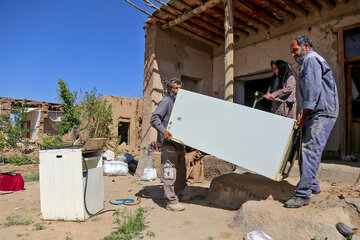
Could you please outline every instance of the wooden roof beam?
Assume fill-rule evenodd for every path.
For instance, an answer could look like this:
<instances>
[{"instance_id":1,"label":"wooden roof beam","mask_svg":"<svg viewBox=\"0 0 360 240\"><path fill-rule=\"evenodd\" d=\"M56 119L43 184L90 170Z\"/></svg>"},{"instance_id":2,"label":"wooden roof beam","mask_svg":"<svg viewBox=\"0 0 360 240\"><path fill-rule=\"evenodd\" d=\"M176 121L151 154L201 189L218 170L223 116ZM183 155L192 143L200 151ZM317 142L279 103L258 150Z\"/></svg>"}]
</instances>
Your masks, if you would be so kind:
<instances>
[{"instance_id":1,"label":"wooden roof beam","mask_svg":"<svg viewBox=\"0 0 360 240\"><path fill-rule=\"evenodd\" d=\"M331 9L335 8L335 3L333 1L329 0L317 0L320 4L329 9Z\"/></svg>"},{"instance_id":2,"label":"wooden roof beam","mask_svg":"<svg viewBox=\"0 0 360 240\"><path fill-rule=\"evenodd\" d=\"M219 18L215 18L210 15L206 13L202 13L200 17L202 19L212 24L223 31L224 24L223 21L219 20ZM241 36L245 37L246 36L241 33L237 33L236 30L234 34L235 38L239 38L239 36Z\"/></svg>"},{"instance_id":3,"label":"wooden roof beam","mask_svg":"<svg viewBox=\"0 0 360 240\"><path fill-rule=\"evenodd\" d=\"M250 25L247 25L244 23L235 18L234 19L234 26L237 27L235 26L242 28L246 34L246 32L258 33L258 29ZM210 9L206 12L212 13L211 14L218 18L220 18L223 22L224 20L224 9L221 10L215 7ZM234 17L236 12L234 8Z\"/></svg>"},{"instance_id":4,"label":"wooden roof beam","mask_svg":"<svg viewBox=\"0 0 360 240\"><path fill-rule=\"evenodd\" d=\"M291 12L291 11L298 15L302 15L309 16L309 12L306 10L302 8L295 3L291 0L278 0L284 3L285 5L285 9Z\"/></svg>"},{"instance_id":5,"label":"wooden roof beam","mask_svg":"<svg viewBox=\"0 0 360 240\"><path fill-rule=\"evenodd\" d=\"M199 40L207 42L209 44L214 45L218 45L216 46L220 45L220 43L215 41L211 39L209 39L203 36L189 30L179 25L175 26L174 28L177 30L185 33L186 34L190 35L194 37Z\"/></svg>"},{"instance_id":6,"label":"wooden roof beam","mask_svg":"<svg viewBox=\"0 0 360 240\"><path fill-rule=\"evenodd\" d=\"M224 33L222 29L219 29L215 26L206 22L199 18L195 17L189 19L188 20L193 27L201 27L206 30L210 32L208 33L216 34L220 37L222 38ZM164 9L161 11L166 15L170 16L172 19L176 19L178 16ZM149 0L145 0L143 1L147 1Z\"/></svg>"},{"instance_id":7,"label":"wooden roof beam","mask_svg":"<svg viewBox=\"0 0 360 240\"><path fill-rule=\"evenodd\" d=\"M302 3L303 1L305 5L316 11L321 11L321 7L317 4L315 3L311 0L303 0Z\"/></svg>"},{"instance_id":8,"label":"wooden roof beam","mask_svg":"<svg viewBox=\"0 0 360 240\"><path fill-rule=\"evenodd\" d=\"M260 20L268 23L277 27L281 26L283 23L282 21L275 17L267 13L267 12L260 8L254 5L246 0L238 0L234 1L237 2L245 8L251 11L256 15L257 15Z\"/></svg>"},{"instance_id":9,"label":"wooden roof beam","mask_svg":"<svg viewBox=\"0 0 360 240\"><path fill-rule=\"evenodd\" d=\"M238 5L240 5L241 4L235 1L234 4L235 8L234 11L234 15L238 18L239 18L245 22L249 25L256 27L260 27L266 29L270 28L269 27L269 25L260 21L259 20L247 15L247 14L244 13L237 9Z\"/></svg>"},{"instance_id":10,"label":"wooden roof beam","mask_svg":"<svg viewBox=\"0 0 360 240\"><path fill-rule=\"evenodd\" d=\"M221 2L223 1L221 0L209 0L209 1L202 5L180 16L176 19L173 20L168 23L161 26L162 29L166 29L170 27L178 24L187 20L188 19L200 14L201 13Z\"/></svg>"},{"instance_id":11,"label":"wooden roof beam","mask_svg":"<svg viewBox=\"0 0 360 240\"><path fill-rule=\"evenodd\" d=\"M262 2L269 5L269 6L272 10L274 15L275 15L279 18L282 18L294 20L296 19L296 17L293 13L289 12L286 10L280 7L271 0L263 0Z\"/></svg>"},{"instance_id":12,"label":"wooden roof beam","mask_svg":"<svg viewBox=\"0 0 360 240\"><path fill-rule=\"evenodd\" d=\"M205 38L210 39L215 42L219 43L223 41L223 38L201 27L195 26L193 26L193 24L185 22L182 22L178 24L186 29L190 30L190 31L202 36L207 37Z\"/></svg>"}]
</instances>

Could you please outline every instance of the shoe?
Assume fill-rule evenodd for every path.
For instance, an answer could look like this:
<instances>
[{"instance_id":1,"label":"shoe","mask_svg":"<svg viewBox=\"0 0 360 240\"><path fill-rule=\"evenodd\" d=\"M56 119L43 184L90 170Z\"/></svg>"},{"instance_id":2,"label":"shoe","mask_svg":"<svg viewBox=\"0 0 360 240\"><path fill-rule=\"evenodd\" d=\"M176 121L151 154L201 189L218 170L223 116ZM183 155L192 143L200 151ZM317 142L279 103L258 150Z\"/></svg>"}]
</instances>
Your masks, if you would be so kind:
<instances>
[{"instance_id":1,"label":"shoe","mask_svg":"<svg viewBox=\"0 0 360 240\"><path fill-rule=\"evenodd\" d=\"M310 198L306 198L298 197L294 196L285 203L284 207L289 208L298 208L309 204L310 202Z\"/></svg>"},{"instance_id":2,"label":"shoe","mask_svg":"<svg viewBox=\"0 0 360 240\"><path fill-rule=\"evenodd\" d=\"M178 203L176 204L168 204L166 205L166 209L170 211L174 211L176 212L185 210L185 207L182 205Z\"/></svg>"},{"instance_id":3,"label":"shoe","mask_svg":"<svg viewBox=\"0 0 360 240\"><path fill-rule=\"evenodd\" d=\"M180 194L178 198L179 198L179 201L190 201L192 197L190 196L192 195L186 194Z\"/></svg>"},{"instance_id":4,"label":"shoe","mask_svg":"<svg viewBox=\"0 0 360 240\"><path fill-rule=\"evenodd\" d=\"M317 190L312 190L312 194L320 194L321 192L321 190L319 189Z\"/></svg>"},{"instance_id":5,"label":"shoe","mask_svg":"<svg viewBox=\"0 0 360 240\"><path fill-rule=\"evenodd\" d=\"M341 222L339 222L336 224L336 228L340 234L341 234L345 237L349 237L353 235L353 230L345 224Z\"/></svg>"}]
</instances>

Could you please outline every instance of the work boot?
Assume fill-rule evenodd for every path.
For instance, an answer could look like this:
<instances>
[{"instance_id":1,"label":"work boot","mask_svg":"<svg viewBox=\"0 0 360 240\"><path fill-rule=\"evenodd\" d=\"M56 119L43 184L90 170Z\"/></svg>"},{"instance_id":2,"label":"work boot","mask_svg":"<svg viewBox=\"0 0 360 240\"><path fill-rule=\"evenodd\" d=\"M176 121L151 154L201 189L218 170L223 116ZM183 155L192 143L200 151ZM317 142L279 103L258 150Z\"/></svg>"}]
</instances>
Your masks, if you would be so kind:
<instances>
[{"instance_id":1,"label":"work boot","mask_svg":"<svg viewBox=\"0 0 360 240\"><path fill-rule=\"evenodd\" d=\"M177 204L168 204L166 205L166 209L170 211L174 211L176 212L185 210L185 207L179 203L175 203Z\"/></svg>"},{"instance_id":2,"label":"work boot","mask_svg":"<svg viewBox=\"0 0 360 240\"><path fill-rule=\"evenodd\" d=\"M284 207L289 208L298 208L309 204L310 202L310 198L305 198L294 196L285 203Z\"/></svg>"},{"instance_id":3,"label":"work boot","mask_svg":"<svg viewBox=\"0 0 360 240\"><path fill-rule=\"evenodd\" d=\"M321 190L319 189L315 190L312 190L312 194L320 194L321 192Z\"/></svg>"}]
</instances>

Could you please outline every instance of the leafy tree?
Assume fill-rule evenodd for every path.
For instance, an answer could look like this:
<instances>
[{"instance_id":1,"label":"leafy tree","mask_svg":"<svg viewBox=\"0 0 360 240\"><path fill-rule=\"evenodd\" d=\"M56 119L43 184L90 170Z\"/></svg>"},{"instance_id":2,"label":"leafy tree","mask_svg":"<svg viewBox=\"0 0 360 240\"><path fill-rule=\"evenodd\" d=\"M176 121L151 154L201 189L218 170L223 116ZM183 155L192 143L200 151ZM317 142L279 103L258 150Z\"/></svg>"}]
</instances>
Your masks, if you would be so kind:
<instances>
[{"instance_id":1,"label":"leafy tree","mask_svg":"<svg viewBox=\"0 0 360 240\"><path fill-rule=\"evenodd\" d=\"M57 91L63 113L61 121L58 123L59 131L60 135L63 135L69 132L73 129L75 130L79 128L80 122L80 111L75 106L75 104L77 96L77 92L72 92L70 91L68 85L62 80L64 79L59 79L58 82L59 87L58 85Z\"/></svg>"},{"instance_id":2,"label":"leafy tree","mask_svg":"<svg viewBox=\"0 0 360 240\"><path fill-rule=\"evenodd\" d=\"M104 137L110 137L110 131L109 126L113 123L112 114L112 105L108 103L106 99L101 99L102 96L95 87L89 92L85 91L82 98L80 107L81 111L81 118L84 125L81 130L85 130L87 133L87 137L91 138Z\"/></svg>"},{"instance_id":3,"label":"leafy tree","mask_svg":"<svg viewBox=\"0 0 360 240\"><path fill-rule=\"evenodd\" d=\"M25 100L25 103L21 105L19 104L14 107L13 112L13 118L10 117L10 115L4 114L0 115L0 130L1 134L0 139L0 149L4 149L6 147L18 149L18 143L22 143L27 146L29 142L23 138L27 132L32 132L32 129L26 128L26 121L27 123L26 113L28 108Z\"/></svg>"}]
</instances>

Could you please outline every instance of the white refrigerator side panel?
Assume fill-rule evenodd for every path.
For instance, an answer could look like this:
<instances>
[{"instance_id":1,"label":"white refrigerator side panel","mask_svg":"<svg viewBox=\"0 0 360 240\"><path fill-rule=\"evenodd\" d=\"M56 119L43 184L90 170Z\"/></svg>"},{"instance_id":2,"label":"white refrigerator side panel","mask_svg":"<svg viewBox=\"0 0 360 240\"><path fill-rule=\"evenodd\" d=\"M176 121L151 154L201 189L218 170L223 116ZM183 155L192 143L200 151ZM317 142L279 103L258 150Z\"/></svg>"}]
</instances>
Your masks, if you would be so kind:
<instances>
[{"instance_id":1,"label":"white refrigerator side panel","mask_svg":"<svg viewBox=\"0 0 360 240\"><path fill-rule=\"evenodd\" d=\"M181 141L185 144L232 163L270 178L275 179L284 158L290 140L293 132L295 120L229 102L195 93L181 89L177 96L167 129L172 133L174 138Z\"/></svg>"}]
</instances>

